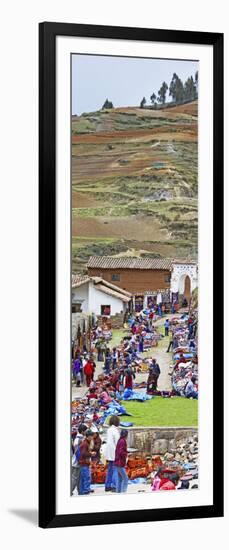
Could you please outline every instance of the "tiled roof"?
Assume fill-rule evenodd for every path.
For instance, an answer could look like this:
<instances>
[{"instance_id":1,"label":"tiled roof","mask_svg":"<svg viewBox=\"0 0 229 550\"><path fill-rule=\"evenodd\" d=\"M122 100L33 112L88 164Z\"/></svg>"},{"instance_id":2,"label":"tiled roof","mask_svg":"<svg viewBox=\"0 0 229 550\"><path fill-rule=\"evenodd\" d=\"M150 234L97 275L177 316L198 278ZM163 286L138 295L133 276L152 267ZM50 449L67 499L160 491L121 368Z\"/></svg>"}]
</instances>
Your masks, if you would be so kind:
<instances>
[{"instance_id":1,"label":"tiled roof","mask_svg":"<svg viewBox=\"0 0 229 550\"><path fill-rule=\"evenodd\" d=\"M86 267L90 268L113 269L158 269L167 270L171 269L172 263L171 259L144 258L124 257L119 257L97 256L91 256Z\"/></svg>"},{"instance_id":2,"label":"tiled roof","mask_svg":"<svg viewBox=\"0 0 229 550\"><path fill-rule=\"evenodd\" d=\"M120 287L119 287L108 281L96 276L91 276L93 277L90 277L94 282L96 284L100 283L116 291L117 292L121 293L124 295L125 295L130 298L132 295L131 293Z\"/></svg>"},{"instance_id":3,"label":"tiled roof","mask_svg":"<svg viewBox=\"0 0 229 550\"><path fill-rule=\"evenodd\" d=\"M122 294L122 289L118 289L118 291L116 291L112 289L105 285L101 284L97 284L95 287L97 289L107 294L117 298L127 303L129 302L131 298L126 296L127 295Z\"/></svg>"},{"instance_id":4,"label":"tiled roof","mask_svg":"<svg viewBox=\"0 0 229 550\"><path fill-rule=\"evenodd\" d=\"M197 261L188 259L174 259L173 261L172 259L172 264L189 265L197 265Z\"/></svg>"},{"instance_id":5,"label":"tiled roof","mask_svg":"<svg viewBox=\"0 0 229 550\"><path fill-rule=\"evenodd\" d=\"M92 277L85 275L72 275L72 288L76 288L90 281L93 281L95 288L109 295L115 296L125 302L129 302L131 298L132 294L124 289L120 288L105 280L100 277Z\"/></svg>"},{"instance_id":6,"label":"tiled roof","mask_svg":"<svg viewBox=\"0 0 229 550\"><path fill-rule=\"evenodd\" d=\"M83 284L89 281L90 281L90 277L87 275L72 275L72 288L75 288L82 285Z\"/></svg>"}]
</instances>

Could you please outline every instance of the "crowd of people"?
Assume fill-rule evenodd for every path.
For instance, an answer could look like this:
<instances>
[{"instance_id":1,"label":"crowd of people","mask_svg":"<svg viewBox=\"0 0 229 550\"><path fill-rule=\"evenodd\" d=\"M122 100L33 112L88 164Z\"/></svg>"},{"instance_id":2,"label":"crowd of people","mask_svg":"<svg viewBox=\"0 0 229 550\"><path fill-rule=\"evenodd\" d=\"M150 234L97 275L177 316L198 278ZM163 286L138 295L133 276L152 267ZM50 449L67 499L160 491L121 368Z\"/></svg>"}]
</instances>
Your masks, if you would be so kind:
<instances>
[{"instance_id":1,"label":"crowd of people","mask_svg":"<svg viewBox=\"0 0 229 550\"><path fill-rule=\"evenodd\" d=\"M197 329L197 317L193 312L191 315L187 314L183 314L179 319L173 319L171 326L171 337L168 349L168 352L172 346L173 358L173 363L171 370L172 388L176 394L187 398L198 399L198 352Z\"/></svg>"},{"instance_id":2,"label":"crowd of people","mask_svg":"<svg viewBox=\"0 0 229 550\"><path fill-rule=\"evenodd\" d=\"M101 451L102 441L98 429L93 427L89 428L84 424L79 424L77 433L72 443L72 492L76 489L79 495L86 495L94 491L91 488L91 468L93 463L99 463L101 458ZM109 427L107 431L107 437L106 441L103 445L103 455L107 463L107 470L105 482L105 492L127 492L128 478L125 468L128 454L127 449L127 441L128 431L124 429L119 430L120 421L119 417L114 415L109 418Z\"/></svg>"},{"instance_id":3,"label":"crowd of people","mask_svg":"<svg viewBox=\"0 0 229 550\"><path fill-rule=\"evenodd\" d=\"M197 371L198 367L197 352L197 319L194 314L187 313L168 318L165 314L163 334L154 325L158 313L153 308L129 315L125 325L125 336L116 348L109 345L112 334L110 330L106 330L106 338L101 327L97 326L92 331L89 350L85 344L81 350L75 342L73 346L72 369L73 382L77 387L86 386L85 395L73 400L72 419L72 493L83 495L93 492L91 485L92 476L96 479L95 470L105 465L100 479L105 479L104 490L112 492L127 492L128 478L126 471L127 457L127 427L131 426L132 422L122 422L121 415L128 415L123 403L128 399L146 400L155 395L169 396L178 395L193 399L198 397ZM164 337L170 337L167 352L172 351L170 372L171 376L171 391L159 391L158 383L161 372L158 360L153 357L145 357L144 351L157 346L159 340ZM173 489L177 487L174 471L170 472L164 468L163 473L160 469L153 479L152 490L156 487L160 490ZM136 383L136 377L139 372L145 372L147 376L144 381ZM108 420L109 427L103 441L103 427ZM102 363L103 367L97 375L96 361ZM144 394L138 391L144 388Z\"/></svg>"},{"instance_id":4,"label":"crowd of people","mask_svg":"<svg viewBox=\"0 0 229 550\"><path fill-rule=\"evenodd\" d=\"M110 348L107 341L101 335L101 328L97 327L94 331L93 330L91 352L85 346L81 351L77 345L73 347L72 373L75 385L79 387L84 383L89 388L95 379L96 364L95 359L97 354L97 362L103 362L103 367L104 375L108 377L112 374L112 385L117 392L126 388L132 389L135 376L137 371L141 370L141 366L144 361L143 352L157 345L162 336L152 324L152 315L143 312L135 316L130 316L126 329L127 333L120 345L111 349ZM156 383L160 374L160 367L154 359L148 364L151 376L154 372L155 378L149 381L149 389L158 388Z\"/></svg>"},{"instance_id":5,"label":"crowd of people","mask_svg":"<svg viewBox=\"0 0 229 550\"><path fill-rule=\"evenodd\" d=\"M109 426L106 433L106 440L102 441L98 429L89 428L84 424L80 424L72 444L72 484L71 486L72 494L84 495L88 495L94 492L92 481L92 477L95 471L103 469L104 492L117 493L127 493L129 481L140 475L148 478L152 491L183 489L189 489L191 480L198 479L198 471L196 462L189 463L187 460L185 464L173 459L170 463L166 460L163 462L160 456L152 457L150 461L145 458L128 458L128 449L127 445L128 429L120 429L120 418L114 414L109 420ZM130 467L136 465L141 467L136 469L137 475ZM196 488L199 486L194 483L191 488ZM106 464L101 466L101 462Z\"/></svg>"}]
</instances>

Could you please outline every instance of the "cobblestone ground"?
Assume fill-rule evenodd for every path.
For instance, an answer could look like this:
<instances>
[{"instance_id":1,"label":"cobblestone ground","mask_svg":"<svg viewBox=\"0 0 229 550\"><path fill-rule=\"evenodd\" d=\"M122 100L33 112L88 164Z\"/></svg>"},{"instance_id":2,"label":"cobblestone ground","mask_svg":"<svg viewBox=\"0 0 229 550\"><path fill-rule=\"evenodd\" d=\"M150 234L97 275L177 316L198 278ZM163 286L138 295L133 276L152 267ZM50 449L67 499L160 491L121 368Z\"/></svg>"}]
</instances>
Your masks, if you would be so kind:
<instances>
[{"instance_id":1,"label":"cobblestone ground","mask_svg":"<svg viewBox=\"0 0 229 550\"><path fill-rule=\"evenodd\" d=\"M171 378L169 375L169 369L171 361L172 356L171 352L167 353L167 350L169 341L169 337L163 337L156 348L152 348L148 351L141 354L144 357L155 357L160 366L161 372L158 383L159 390L171 390ZM114 330L112 339L109 343L110 348L111 348L118 344L122 337L126 332L121 329L119 330ZM83 386L77 389L74 384L72 390L72 395L73 399L76 397L83 397L86 391L86 386ZM162 332L164 336L164 324L165 318L175 317L175 315L168 315L160 319L153 324ZM96 379L99 374L103 373L103 362L96 361ZM146 381L147 377L147 373L137 373L136 378L136 382Z\"/></svg>"}]
</instances>

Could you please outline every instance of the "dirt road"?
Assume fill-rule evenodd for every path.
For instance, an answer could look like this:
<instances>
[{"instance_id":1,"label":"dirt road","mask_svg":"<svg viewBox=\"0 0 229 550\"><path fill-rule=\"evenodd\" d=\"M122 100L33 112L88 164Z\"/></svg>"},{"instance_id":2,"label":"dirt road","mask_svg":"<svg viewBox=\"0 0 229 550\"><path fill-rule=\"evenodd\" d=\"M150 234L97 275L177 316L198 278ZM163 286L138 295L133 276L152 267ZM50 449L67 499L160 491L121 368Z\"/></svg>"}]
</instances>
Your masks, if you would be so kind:
<instances>
[{"instance_id":1,"label":"dirt road","mask_svg":"<svg viewBox=\"0 0 229 550\"><path fill-rule=\"evenodd\" d=\"M168 373L172 357L172 352L167 353L169 338L164 336L159 343L157 347L153 348L149 351L143 353L142 356L156 358L161 370L161 373L158 382L158 390L171 390L171 378ZM109 344L111 348L119 343L123 335L126 334L123 330L114 330L112 339ZM84 386L77 389L74 384L72 391L72 397L82 397L85 395L87 388ZM154 323L157 328L164 334L164 326L165 318L170 318L175 316L173 315L168 315ZM148 374L146 373L137 373L135 382L139 382L146 381ZM99 374L103 373L103 362L96 361L96 379Z\"/></svg>"}]
</instances>

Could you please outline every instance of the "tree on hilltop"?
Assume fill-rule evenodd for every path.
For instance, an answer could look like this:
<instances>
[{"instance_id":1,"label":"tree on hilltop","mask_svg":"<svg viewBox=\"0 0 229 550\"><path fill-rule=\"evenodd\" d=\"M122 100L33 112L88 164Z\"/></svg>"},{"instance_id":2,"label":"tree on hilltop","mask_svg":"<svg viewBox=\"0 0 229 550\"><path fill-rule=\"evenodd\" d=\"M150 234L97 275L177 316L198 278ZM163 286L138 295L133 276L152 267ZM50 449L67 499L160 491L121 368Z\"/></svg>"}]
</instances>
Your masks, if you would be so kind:
<instances>
[{"instance_id":1,"label":"tree on hilltop","mask_svg":"<svg viewBox=\"0 0 229 550\"><path fill-rule=\"evenodd\" d=\"M198 69L195 74L195 83L196 95L198 95Z\"/></svg>"},{"instance_id":2,"label":"tree on hilltop","mask_svg":"<svg viewBox=\"0 0 229 550\"><path fill-rule=\"evenodd\" d=\"M168 90L168 86L166 82L164 81L161 86L161 87L158 92L158 101L163 104L165 103L167 90Z\"/></svg>"},{"instance_id":3,"label":"tree on hilltop","mask_svg":"<svg viewBox=\"0 0 229 550\"><path fill-rule=\"evenodd\" d=\"M194 80L192 76L186 80L186 81L184 85L184 98L190 100L190 101L194 99L196 94L196 88Z\"/></svg>"},{"instance_id":4,"label":"tree on hilltop","mask_svg":"<svg viewBox=\"0 0 229 550\"><path fill-rule=\"evenodd\" d=\"M140 103L140 108L144 108L144 107L146 103L146 99L147 98L143 97Z\"/></svg>"},{"instance_id":5,"label":"tree on hilltop","mask_svg":"<svg viewBox=\"0 0 229 550\"><path fill-rule=\"evenodd\" d=\"M151 102L155 107L156 103L156 96L154 92L150 97Z\"/></svg>"},{"instance_id":6,"label":"tree on hilltop","mask_svg":"<svg viewBox=\"0 0 229 550\"><path fill-rule=\"evenodd\" d=\"M102 107L102 109L110 109L114 108L113 103L107 99L106 99Z\"/></svg>"},{"instance_id":7,"label":"tree on hilltop","mask_svg":"<svg viewBox=\"0 0 229 550\"><path fill-rule=\"evenodd\" d=\"M183 83L176 73L174 73L169 87L169 94L172 98L173 101L177 103L182 102L182 101L184 98L184 88Z\"/></svg>"}]
</instances>

